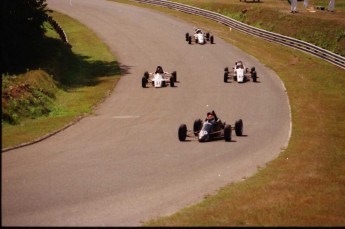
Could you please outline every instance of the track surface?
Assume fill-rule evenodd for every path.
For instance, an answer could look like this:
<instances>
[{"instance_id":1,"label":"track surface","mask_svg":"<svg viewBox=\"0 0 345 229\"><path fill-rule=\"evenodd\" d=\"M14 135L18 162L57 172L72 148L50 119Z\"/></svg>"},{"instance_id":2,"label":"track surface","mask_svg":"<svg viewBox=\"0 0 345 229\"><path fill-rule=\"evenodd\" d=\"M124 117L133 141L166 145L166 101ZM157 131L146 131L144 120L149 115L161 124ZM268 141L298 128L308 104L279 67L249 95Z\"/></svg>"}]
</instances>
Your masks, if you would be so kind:
<instances>
[{"instance_id":1,"label":"track surface","mask_svg":"<svg viewBox=\"0 0 345 229\"><path fill-rule=\"evenodd\" d=\"M289 104L285 89L277 75L252 57L216 37L213 45L188 45L184 39L185 32L193 33L193 25L151 10L100 0L48 0L48 7L69 15L83 23L96 32L116 55L122 65L128 67L128 73L124 75L109 98L98 107L96 115L85 118L76 124L46 140L33 145L2 153L2 226L137 226L150 219L173 213L184 207L202 200L205 195L215 193L220 187L254 174L258 167L275 158L288 143L291 128ZM183 122L191 129L195 118L204 118L208 110L214 110L222 120L232 124L239 118L244 119L244 137L237 137L233 134L233 142L218 141L202 143L196 141L179 142L177 136L178 126ZM223 83L223 71L225 66L232 67L236 60L243 60L248 67L255 66L260 77L258 83ZM153 71L157 65L162 65L165 71L177 71L177 83L175 88L141 88L141 77L145 71Z\"/></svg>"}]
</instances>

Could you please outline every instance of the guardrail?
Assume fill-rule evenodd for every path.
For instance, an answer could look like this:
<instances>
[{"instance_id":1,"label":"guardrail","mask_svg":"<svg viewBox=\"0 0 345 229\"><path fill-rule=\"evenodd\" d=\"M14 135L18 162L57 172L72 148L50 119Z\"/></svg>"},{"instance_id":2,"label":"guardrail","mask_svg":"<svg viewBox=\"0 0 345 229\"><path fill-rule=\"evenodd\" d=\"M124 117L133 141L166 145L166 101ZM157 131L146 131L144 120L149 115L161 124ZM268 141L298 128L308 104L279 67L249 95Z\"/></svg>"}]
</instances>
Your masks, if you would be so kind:
<instances>
[{"instance_id":1,"label":"guardrail","mask_svg":"<svg viewBox=\"0 0 345 229\"><path fill-rule=\"evenodd\" d=\"M344 69L345 69L345 57L342 56L307 42L279 34L271 32L251 26L215 12L210 11L179 3L163 0L130 0L133 1L148 4L156 5L180 11L186 13L200 16L216 21L234 29L236 29L245 33L259 37L269 41L274 42L290 47L300 50L318 57Z\"/></svg>"}]
</instances>

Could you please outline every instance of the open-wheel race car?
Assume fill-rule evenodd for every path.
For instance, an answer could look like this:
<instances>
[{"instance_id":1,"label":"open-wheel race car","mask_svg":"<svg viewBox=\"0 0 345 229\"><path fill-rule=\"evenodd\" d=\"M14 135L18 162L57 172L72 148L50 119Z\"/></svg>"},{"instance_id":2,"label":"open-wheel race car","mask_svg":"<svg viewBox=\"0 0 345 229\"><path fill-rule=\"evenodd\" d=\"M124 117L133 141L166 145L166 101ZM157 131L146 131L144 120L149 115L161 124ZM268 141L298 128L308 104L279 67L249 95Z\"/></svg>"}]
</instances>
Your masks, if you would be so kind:
<instances>
[{"instance_id":1,"label":"open-wheel race car","mask_svg":"<svg viewBox=\"0 0 345 229\"><path fill-rule=\"evenodd\" d=\"M177 75L176 71L171 72L173 73L164 72L161 66L158 66L156 71L154 72L149 73L148 71L145 72L143 77L142 78L142 86L143 88L150 87L154 87L156 88L167 87L169 84L171 88L175 86L175 82L177 82Z\"/></svg>"},{"instance_id":2,"label":"open-wheel race car","mask_svg":"<svg viewBox=\"0 0 345 229\"><path fill-rule=\"evenodd\" d=\"M224 72L224 82L228 82L228 79L233 79L233 80L238 82L239 83L250 81L250 77L251 78L253 82L257 82L257 77L258 79L257 73L255 67L251 67L250 71L247 67L244 66L242 61L239 61L235 63L235 67L231 68L233 69L229 71L229 67L225 67Z\"/></svg>"},{"instance_id":3,"label":"open-wheel race car","mask_svg":"<svg viewBox=\"0 0 345 229\"><path fill-rule=\"evenodd\" d=\"M178 129L178 137L180 141L185 141L187 137L193 138L197 138L199 142L205 142L224 138L223 139L228 142L230 142L232 138L232 130L236 130L235 131L236 136L243 136L243 123L242 118L236 121L233 128L230 124L223 122L216 116L214 111L207 113L207 118L203 120L201 119L195 119L193 126L193 130L188 130L186 124L181 124Z\"/></svg>"},{"instance_id":4,"label":"open-wheel race car","mask_svg":"<svg viewBox=\"0 0 345 229\"><path fill-rule=\"evenodd\" d=\"M196 28L194 33L195 34L191 35L188 33L185 34L185 40L189 43L187 44L192 44L193 42L199 44L206 44L207 42L211 42L209 43L214 44L214 38L212 34L211 36L209 32L205 33L202 32L201 29Z\"/></svg>"}]
</instances>

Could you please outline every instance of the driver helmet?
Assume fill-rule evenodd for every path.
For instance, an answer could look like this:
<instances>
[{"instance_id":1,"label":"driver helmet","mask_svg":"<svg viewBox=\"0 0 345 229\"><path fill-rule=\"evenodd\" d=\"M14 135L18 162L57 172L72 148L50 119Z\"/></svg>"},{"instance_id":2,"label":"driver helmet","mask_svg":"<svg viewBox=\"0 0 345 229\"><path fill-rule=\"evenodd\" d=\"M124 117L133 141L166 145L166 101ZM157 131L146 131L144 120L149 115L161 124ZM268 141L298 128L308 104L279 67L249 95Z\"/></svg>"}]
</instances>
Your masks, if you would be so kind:
<instances>
[{"instance_id":1,"label":"driver helmet","mask_svg":"<svg viewBox=\"0 0 345 229\"><path fill-rule=\"evenodd\" d=\"M162 72L162 67L161 66L157 66L156 73L162 73L163 71Z\"/></svg>"},{"instance_id":2,"label":"driver helmet","mask_svg":"<svg viewBox=\"0 0 345 229\"><path fill-rule=\"evenodd\" d=\"M214 119L214 116L212 114L208 114L207 119L207 120L211 120L210 121Z\"/></svg>"}]
</instances>

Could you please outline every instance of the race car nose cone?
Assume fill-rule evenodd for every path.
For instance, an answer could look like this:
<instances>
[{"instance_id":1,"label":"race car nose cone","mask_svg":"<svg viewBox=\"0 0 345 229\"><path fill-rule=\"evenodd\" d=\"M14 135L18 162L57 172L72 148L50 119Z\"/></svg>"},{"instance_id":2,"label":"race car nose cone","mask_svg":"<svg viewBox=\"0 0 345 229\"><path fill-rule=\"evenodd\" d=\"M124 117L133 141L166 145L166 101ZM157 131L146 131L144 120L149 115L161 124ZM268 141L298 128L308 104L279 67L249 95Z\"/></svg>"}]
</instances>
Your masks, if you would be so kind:
<instances>
[{"instance_id":1,"label":"race car nose cone","mask_svg":"<svg viewBox=\"0 0 345 229\"><path fill-rule=\"evenodd\" d=\"M201 142L205 142L209 140L209 135L202 135L204 136L199 136L198 141Z\"/></svg>"}]
</instances>

